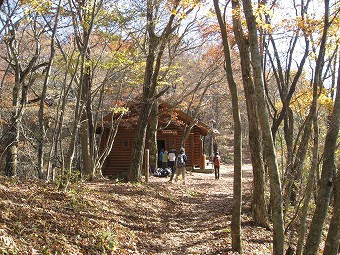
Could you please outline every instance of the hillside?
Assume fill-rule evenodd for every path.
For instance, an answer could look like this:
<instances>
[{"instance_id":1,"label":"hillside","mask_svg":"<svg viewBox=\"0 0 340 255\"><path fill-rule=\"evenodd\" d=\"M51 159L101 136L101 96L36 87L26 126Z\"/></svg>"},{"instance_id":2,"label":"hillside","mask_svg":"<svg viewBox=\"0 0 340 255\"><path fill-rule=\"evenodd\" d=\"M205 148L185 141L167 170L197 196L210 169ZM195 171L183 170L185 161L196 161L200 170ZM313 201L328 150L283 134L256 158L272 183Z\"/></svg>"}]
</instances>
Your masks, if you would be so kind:
<instances>
[{"instance_id":1,"label":"hillside","mask_svg":"<svg viewBox=\"0 0 340 255\"><path fill-rule=\"evenodd\" d=\"M221 174L221 179L216 181L213 174L195 173L188 173L186 185L168 183L166 178L151 177L150 183L137 184L105 182L82 183L72 186L69 193L59 193L53 185L34 180L23 180L0 177L0 254L231 254L230 226L232 201L232 166L223 166ZM249 214L249 189L251 185L251 172L249 167L244 173L244 200L243 229L245 254L270 254L271 238L271 233L265 229L254 227Z\"/></svg>"}]
</instances>

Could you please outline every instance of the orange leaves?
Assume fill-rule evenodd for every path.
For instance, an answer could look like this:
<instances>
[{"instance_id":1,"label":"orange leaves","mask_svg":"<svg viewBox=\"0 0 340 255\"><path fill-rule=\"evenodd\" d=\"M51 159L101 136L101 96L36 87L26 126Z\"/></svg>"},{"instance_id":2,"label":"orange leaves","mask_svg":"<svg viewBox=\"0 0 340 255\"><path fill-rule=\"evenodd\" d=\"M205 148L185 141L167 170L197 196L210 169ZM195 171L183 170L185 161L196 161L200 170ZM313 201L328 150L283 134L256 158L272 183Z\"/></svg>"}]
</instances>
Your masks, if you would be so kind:
<instances>
[{"instance_id":1,"label":"orange leaves","mask_svg":"<svg viewBox=\"0 0 340 255\"><path fill-rule=\"evenodd\" d=\"M211 34L218 33L220 30L219 25L216 23L206 26L204 26L202 27L203 35L205 36L209 36Z\"/></svg>"},{"instance_id":2,"label":"orange leaves","mask_svg":"<svg viewBox=\"0 0 340 255\"><path fill-rule=\"evenodd\" d=\"M222 62L222 64L224 60L223 58L222 47L217 46L219 45L215 45L213 46L208 48L206 52L203 56L203 58L206 62L207 60L211 61L215 61Z\"/></svg>"}]
</instances>

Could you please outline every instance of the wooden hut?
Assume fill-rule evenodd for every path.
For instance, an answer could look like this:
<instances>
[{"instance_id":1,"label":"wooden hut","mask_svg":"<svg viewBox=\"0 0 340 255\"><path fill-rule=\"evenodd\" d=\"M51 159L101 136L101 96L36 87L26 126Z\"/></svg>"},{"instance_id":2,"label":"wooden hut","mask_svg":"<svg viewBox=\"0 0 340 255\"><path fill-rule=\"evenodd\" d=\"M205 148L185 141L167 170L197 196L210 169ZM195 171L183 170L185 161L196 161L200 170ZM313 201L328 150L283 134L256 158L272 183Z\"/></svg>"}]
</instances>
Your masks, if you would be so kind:
<instances>
[{"instance_id":1,"label":"wooden hut","mask_svg":"<svg viewBox=\"0 0 340 255\"><path fill-rule=\"evenodd\" d=\"M206 136L209 131L209 127L205 124L194 119L179 109L174 109L169 105L165 103L161 103L159 106L157 139L158 153L161 149L168 150L173 148L178 152L180 148L181 139L185 128L191 123L195 123L191 130L188 138L185 144L185 152L188 157L187 168L199 168L204 169L205 165L205 157L203 153L203 137ZM124 117L119 126L112 149L103 166L103 175L108 176L112 176L128 170L131 161L131 157L133 148L136 129L136 125L138 117L138 107L130 107L130 113ZM105 129L103 133L102 141L101 145L106 143L109 131L109 129ZM111 119L112 115L107 115L106 120Z\"/></svg>"}]
</instances>

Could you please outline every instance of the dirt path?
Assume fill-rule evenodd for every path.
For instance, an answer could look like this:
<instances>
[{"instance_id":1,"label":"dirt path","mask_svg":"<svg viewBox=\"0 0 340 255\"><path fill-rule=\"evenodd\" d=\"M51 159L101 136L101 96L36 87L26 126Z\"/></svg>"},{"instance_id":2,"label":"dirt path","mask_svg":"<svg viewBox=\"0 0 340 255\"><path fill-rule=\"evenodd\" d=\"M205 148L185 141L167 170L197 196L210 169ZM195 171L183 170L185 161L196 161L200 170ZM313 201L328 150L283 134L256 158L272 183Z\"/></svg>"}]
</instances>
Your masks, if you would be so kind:
<instances>
[{"instance_id":1,"label":"dirt path","mask_svg":"<svg viewBox=\"0 0 340 255\"><path fill-rule=\"evenodd\" d=\"M147 254L233 254L230 250L230 225L232 206L233 166L223 166L221 170L221 176L219 180L215 180L213 173L189 173L187 176L186 186L179 183L173 184L167 183L168 179L162 178L152 177L150 181L153 185L162 185L164 190L168 190L169 202L167 208L160 209L159 222L153 222L152 232L148 233L140 233L142 242L143 249L142 253ZM251 173L250 166L244 166L244 180L245 188L249 188L251 181Z\"/></svg>"},{"instance_id":2,"label":"dirt path","mask_svg":"<svg viewBox=\"0 0 340 255\"><path fill-rule=\"evenodd\" d=\"M236 254L231 251L230 225L232 205L233 166L224 166L221 170L221 180L214 180L214 173L188 173L186 185L168 183L168 178L151 177L149 183L116 183L111 180L74 184L67 193L57 191L55 185L36 180L18 179L0 177L0 252L5 251L9 254L54 254L99 255L107 254L122 255L175 255L204 254L208 255L225 254ZM250 193L251 183L251 169L245 165L243 175L243 203L242 226L244 249L244 254L271 254L271 232L257 227L253 226L249 212Z\"/></svg>"}]
</instances>

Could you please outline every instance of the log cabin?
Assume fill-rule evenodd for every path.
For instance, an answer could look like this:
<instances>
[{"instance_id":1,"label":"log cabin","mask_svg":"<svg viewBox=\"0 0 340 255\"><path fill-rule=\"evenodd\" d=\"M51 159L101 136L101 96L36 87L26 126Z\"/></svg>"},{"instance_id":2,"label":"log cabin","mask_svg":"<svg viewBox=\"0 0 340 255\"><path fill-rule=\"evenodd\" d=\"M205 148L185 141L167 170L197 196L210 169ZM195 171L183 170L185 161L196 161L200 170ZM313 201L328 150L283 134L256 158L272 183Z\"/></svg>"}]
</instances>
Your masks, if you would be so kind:
<instances>
[{"instance_id":1,"label":"log cabin","mask_svg":"<svg viewBox=\"0 0 340 255\"><path fill-rule=\"evenodd\" d=\"M174 108L163 102L159 104L158 111L158 123L157 140L158 154L161 149L167 150L169 151L172 147L178 152L180 148L180 145L184 130L191 123L195 123L193 127L191 128L189 136L186 141L184 146L186 155L188 156L187 169L192 168L196 168L205 169L205 157L203 149L203 140L209 131L209 127L205 124L199 121L195 120L184 112L177 108ZM129 113L120 122L114 142L110 153L104 163L102 170L103 176L114 176L128 170L130 163L134 142L138 116L138 106L129 107ZM110 130L106 128L102 132L101 149L105 146ZM109 114L103 119L107 121L112 118L112 114Z\"/></svg>"}]
</instances>

